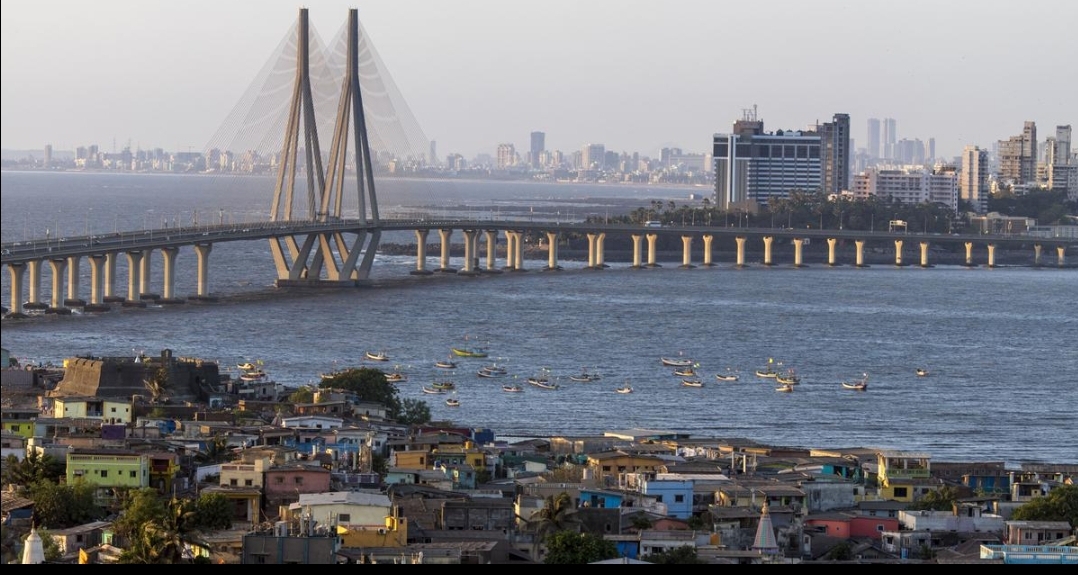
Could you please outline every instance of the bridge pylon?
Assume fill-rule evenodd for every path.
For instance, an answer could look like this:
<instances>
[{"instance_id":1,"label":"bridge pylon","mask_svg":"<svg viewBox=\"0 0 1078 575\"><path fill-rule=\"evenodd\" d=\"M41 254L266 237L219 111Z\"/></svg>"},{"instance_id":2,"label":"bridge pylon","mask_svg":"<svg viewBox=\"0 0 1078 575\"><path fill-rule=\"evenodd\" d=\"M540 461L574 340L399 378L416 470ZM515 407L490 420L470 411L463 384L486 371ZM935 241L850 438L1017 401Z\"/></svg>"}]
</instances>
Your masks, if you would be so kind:
<instances>
[{"instance_id":1,"label":"bridge pylon","mask_svg":"<svg viewBox=\"0 0 1078 575\"><path fill-rule=\"evenodd\" d=\"M314 233L304 236L289 235L270 238L270 245L278 273L277 286L342 284L352 285L369 277L380 235L378 210L374 187L373 171L359 81L358 65L359 41L358 11L350 8L347 32L347 59L326 170L323 169L315 118L309 67L309 39L307 9L301 7L297 31L298 36L296 77L277 180L271 216L271 221L294 221L294 194L301 116L303 120L306 158L307 194L305 219L326 222L342 219L349 134L355 137L355 166L360 219L368 224L352 234L356 237L350 241L343 232Z\"/></svg>"}]
</instances>

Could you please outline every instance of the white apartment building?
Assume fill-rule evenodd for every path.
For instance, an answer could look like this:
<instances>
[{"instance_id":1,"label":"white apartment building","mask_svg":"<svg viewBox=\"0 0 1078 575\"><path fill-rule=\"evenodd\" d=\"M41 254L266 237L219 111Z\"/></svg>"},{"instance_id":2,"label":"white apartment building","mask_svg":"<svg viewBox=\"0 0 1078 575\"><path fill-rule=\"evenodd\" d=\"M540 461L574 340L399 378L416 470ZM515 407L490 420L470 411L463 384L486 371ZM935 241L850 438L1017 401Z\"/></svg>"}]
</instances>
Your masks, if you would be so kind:
<instances>
[{"instance_id":1,"label":"white apartment building","mask_svg":"<svg viewBox=\"0 0 1078 575\"><path fill-rule=\"evenodd\" d=\"M870 168L854 176L851 187L854 197L861 199L873 196L892 199L906 204L939 203L947 206L953 211L957 211L958 201L958 174L955 168L948 166L941 166L931 171L919 166L902 166L900 167L882 167Z\"/></svg>"}]
</instances>

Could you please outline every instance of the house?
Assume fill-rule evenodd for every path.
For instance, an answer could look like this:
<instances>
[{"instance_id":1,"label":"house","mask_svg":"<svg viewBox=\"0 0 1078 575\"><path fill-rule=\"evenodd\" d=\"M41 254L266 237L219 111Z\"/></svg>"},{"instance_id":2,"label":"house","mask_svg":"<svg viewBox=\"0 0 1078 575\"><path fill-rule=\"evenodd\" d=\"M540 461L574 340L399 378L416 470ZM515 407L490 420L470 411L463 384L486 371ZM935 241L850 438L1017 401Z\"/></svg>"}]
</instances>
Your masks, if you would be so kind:
<instances>
[{"instance_id":1,"label":"house","mask_svg":"<svg viewBox=\"0 0 1078 575\"><path fill-rule=\"evenodd\" d=\"M297 501L302 494L322 493L330 490L330 471L318 465L289 464L271 467L265 471L264 488L264 510L268 517L280 516L279 507L285 507Z\"/></svg>"},{"instance_id":2,"label":"house","mask_svg":"<svg viewBox=\"0 0 1078 575\"><path fill-rule=\"evenodd\" d=\"M655 456L642 456L632 454L619 450L591 454L587 455L587 465L592 471L596 480L605 486L618 486L620 475L627 473L657 473L666 463L665 459Z\"/></svg>"},{"instance_id":3,"label":"house","mask_svg":"<svg viewBox=\"0 0 1078 575\"><path fill-rule=\"evenodd\" d=\"M18 461L22 461L26 457L27 453L26 447L28 438L4 429L0 434L0 460L6 461L9 456L15 457Z\"/></svg>"},{"instance_id":4,"label":"house","mask_svg":"<svg viewBox=\"0 0 1078 575\"><path fill-rule=\"evenodd\" d=\"M879 491L878 496L883 499L891 499L911 503L929 491L936 488L941 484L940 480L931 478L931 457L927 454L892 451L881 451L877 456Z\"/></svg>"},{"instance_id":5,"label":"house","mask_svg":"<svg viewBox=\"0 0 1078 575\"><path fill-rule=\"evenodd\" d=\"M876 517L847 513L832 512L828 513L809 514L804 521L805 530L814 529L829 536L841 538L859 538L881 540L883 531L896 531L900 529L899 519L882 517Z\"/></svg>"},{"instance_id":6,"label":"house","mask_svg":"<svg viewBox=\"0 0 1078 575\"><path fill-rule=\"evenodd\" d=\"M956 509L962 509L968 512L961 514L951 511L909 510L900 511L898 515L899 523L906 529L916 531L984 532L989 533L1002 534L1005 528L1003 518L997 515L983 514L979 507L973 507L956 505Z\"/></svg>"},{"instance_id":7,"label":"house","mask_svg":"<svg viewBox=\"0 0 1078 575\"><path fill-rule=\"evenodd\" d=\"M243 535L241 564L270 565L296 565L328 565L337 563L337 553L339 546L336 531L310 521L301 521L299 527L293 531L287 522L279 521L270 529L262 529Z\"/></svg>"},{"instance_id":8,"label":"house","mask_svg":"<svg viewBox=\"0 0 1078 575\"><path fill-rule=\"evenodd\" d=\"M295 520L305 514L319 524L335 526L343 547L404 547L408 540L408 523L406 519L399 517L388 496L376 491L336 491L316 494L302 494L298 502L290 505L285 520Z\"/></svg>"},{"instance_id":9,"label":"house","mask_svg":"<svg viewBox=\"0 0 1078 575\"><path fill-rule=\"evenodd\" d=\"M694 481L690 479L657 479L651 480L644 478L640 485L640 492L644 494L655 498L656 502L664 505L666 509L666 515L680 519L687 520L693 516L693 499Z\"/></svg>"},{"instance_id":10,"label":"house","mask_svg":"<svg viewBox=\"0 0 1078 575\"><path fill-rule=\"evenodd\" d=\"M66 557L73 557L78 551L95 547L103 542L102 537L104 530L111 527L112 522L106 521L97 521L65 529L47 531L48 535L56 542L61 554Z\"/></svg>"},{"instance_id":11,"label":"house","mask_svg":"<svg viewBox=\"0 0 1078 575\"><path fill-rule=\"evenodd\" d=\"M0 428L3 432L21 436L28 439L34 436L36 429L34 422L40 415L40 410L32 408L24 408L4 407L0 412Z\"/></svg>"},{"instance_id":12,"label":"house","mask_svg":"<svg viewBox=\"0 0 1078 575\"><path fill-rule=\"evenodd\" d=\"M1021 521L1014 520L1005 522L1006 530L1005 544L1013 545L1036 546L1060 540L1072 533L1072 527L1068 521Z\"/></svg>"},{"instance_id":13,"label":"house","mask_svg":"<svg viewBox=\"0 0 1078 575\"><path fill-rule=\"evenodd\" d=\"M95 499L99 504L107 506L117 501L118 490L143 488L150 486L150 457L146 454L133 453L129 450L111 449L75 449L67 453L66 481L70 484L80 478L97 488Z\"/></svg>"}]
</instances>

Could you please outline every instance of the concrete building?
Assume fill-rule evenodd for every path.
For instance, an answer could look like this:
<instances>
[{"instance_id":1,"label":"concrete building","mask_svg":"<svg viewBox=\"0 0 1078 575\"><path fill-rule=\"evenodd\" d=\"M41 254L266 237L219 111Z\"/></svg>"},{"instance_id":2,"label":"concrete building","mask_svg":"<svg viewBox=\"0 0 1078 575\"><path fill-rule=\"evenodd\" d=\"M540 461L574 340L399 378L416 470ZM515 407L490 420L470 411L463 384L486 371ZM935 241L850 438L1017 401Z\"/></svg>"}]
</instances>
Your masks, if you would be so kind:
<instances>
[{"instance_id":1,"label":"concrete building","mask_svg":"<svg viewBox=\"0 0 1078 575\"><path fill-rule=\"evenodd\" d=\"M959 184L959 198L972 204L973 210L979 213L985 213L987 209L987 203L989 192L988 175L988 155L987 150L983 150L976 146L966 146L963 151L962 158L962 166Z\"/></svg>"},{"instance_id":2,"label":"concrete building","mask_svg":"<svg viewBox=\"0 0 1078 575\"><path fill-rule=\"evenodd\" d=\"M1036 177L1037 155L1037 135L1035 122L1027 121L1024 126L1022 134L1013 136L1007 140L999 140L999 153L1000 169L999 173L1001 180L1007 181L1017 184L1025 184L1034 182Z\"/></svg>"},{"instance_id":3,"label":"concrete building","mask_svg":"<svg viewBox=\"0 0 1078 575\"><path fill-rule=\"evenodd\" d=\"M542 160L543 152L545 152L545 132L535 131L530 133L530 150L529 161L532 168L539 169L543 167Z\"/></svg>"},{"instance_id":4,"label":"concrete building","mask_svg":"<svg viewBox=\"0 0 1078 575\"><path fill-rule=\"evenodd\" d=\"M869 118L867 125L867 150L870 160L878 160L880 156L881 132L881 123L879 118Z\"/></svg>"}]
</instances>

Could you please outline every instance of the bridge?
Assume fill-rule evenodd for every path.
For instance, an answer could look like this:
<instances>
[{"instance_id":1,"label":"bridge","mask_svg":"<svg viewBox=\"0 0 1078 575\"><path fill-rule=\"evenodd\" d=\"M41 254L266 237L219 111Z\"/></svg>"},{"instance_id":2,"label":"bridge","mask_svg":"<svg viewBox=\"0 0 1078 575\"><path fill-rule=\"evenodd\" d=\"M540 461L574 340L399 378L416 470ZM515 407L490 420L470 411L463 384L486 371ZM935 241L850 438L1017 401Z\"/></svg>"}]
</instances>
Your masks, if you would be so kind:
<instances>
[{"instance_id":1,"label":"bridge","mask_svg":"<svg viewBox=\"0 0 1078 575\"><path fill-rule=\"evenodd\" d=\"M177 304L187 300L174 293L179 250L192 249L196 256L197 289L191 300L213 300L209 286L211 250L219 242L267 240L275 263L278 286L356 286L368 283L382 233L392 231L412 231L416 239L416 275L445 272L468 276L498 272L499 236L504 236L504 269L522 271L525 237L545 237L548 253L546 271L560 270L558 248L565 236L585 236L588 241L587 269L606 268L604 247L607 236L624 236L632 239L633 269L657 267L657 246L660 236L681 238L683 268L712 267L715 241L736 245L736 266L745 267L747 243L763 246L763 266L774 265L772 246L776 240L794 245L793 266L803 265L803 246L814 240L827 242L829 265L838 265L836 247L841 242L856 246L855 266L865 266L864 249L866 242L893 244L895 265L906 265L904 247L919 247L919 265L930 267L930 245L955 244L965 248L965 264L974 266L974 247L987 250L987 266L995 266L995 249L1033 249L1035 265L1042 265L1042 251L1055 249L1057 267L1064 267L1066 248L1076 243L1073 239L1002 235L949 235L845 230L752 228L685 225L651 226L584 222L436 219L390 219L380 217L374 185L373 164L360 84L360 39L357 10L349 10L345 65L328 154L321 152L311 84L307 9L301 9L296 29L296 70L268 222L163 228L3 243L0 262L10 273L10 307L4 310L8 317L22 317L30 310L64 314L77 307L90 311L107 311L113 304L144 307L146 300ZM162 295L149 292L150 258L158 252L163 261ZM427 269L427 242L432 231L439 235L441 250L439 268ZM453 233L463 235L464 257L461 270L449 266ZM90 299L82 300L79 269L83 260L90 262ZM119 294L119 261L126 260L126 295ZM41 289L46 263L52 282L47 302ZM345 217L345 201L356 203L360 218ZM485 266L480 266L479 238L485 238ZM356 190L346 190L346 174L354 174ZM349 141L355 144L349 157Z\"/></svg>"}]
</instances>

